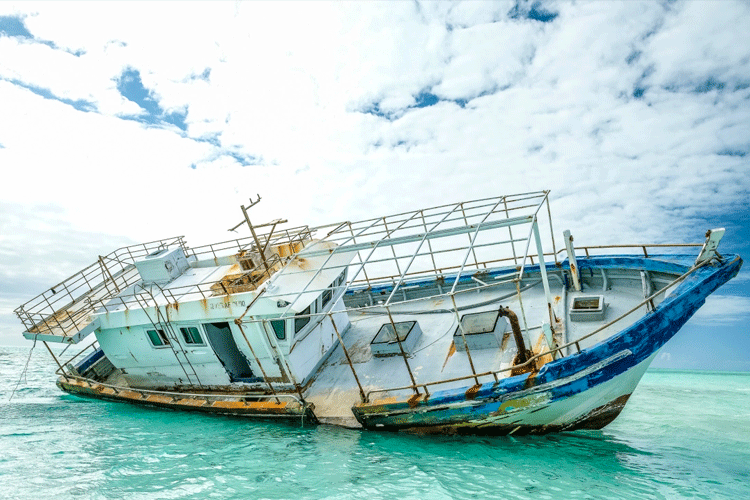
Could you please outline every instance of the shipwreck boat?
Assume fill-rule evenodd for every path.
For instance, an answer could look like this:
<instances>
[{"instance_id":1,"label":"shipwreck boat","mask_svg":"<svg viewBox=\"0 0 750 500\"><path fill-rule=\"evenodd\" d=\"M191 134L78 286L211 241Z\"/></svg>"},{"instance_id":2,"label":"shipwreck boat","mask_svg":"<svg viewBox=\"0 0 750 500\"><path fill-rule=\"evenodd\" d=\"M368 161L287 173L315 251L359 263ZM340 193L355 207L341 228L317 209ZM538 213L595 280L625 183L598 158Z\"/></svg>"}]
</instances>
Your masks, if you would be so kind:
<instances>
[{"instance_id":1,"label":"shipwreck boat","mask_svg":"<svg viewBox=\"0 0 750 500\"><path fill-rule=\"evenodd\" d=\"M241 209L252 236L191 248L181 236L118 249L16 309L28 339L44 342L58 366L58 387L75 395L175 409L411 432L518 434L602 428L618 415L657 352L684 324L712 292L739 272L741 258L716 252L724 229L708 231L705 242L694 245L625 245L621 247L573 247L571 233L564 232L564 246L558 250L554 241L547 190L452 204L355 222L280 229L284 221L252 226L245 206ZM87 346L66 361L48 347L50 341Z\"/></svg>"}]
</instances>

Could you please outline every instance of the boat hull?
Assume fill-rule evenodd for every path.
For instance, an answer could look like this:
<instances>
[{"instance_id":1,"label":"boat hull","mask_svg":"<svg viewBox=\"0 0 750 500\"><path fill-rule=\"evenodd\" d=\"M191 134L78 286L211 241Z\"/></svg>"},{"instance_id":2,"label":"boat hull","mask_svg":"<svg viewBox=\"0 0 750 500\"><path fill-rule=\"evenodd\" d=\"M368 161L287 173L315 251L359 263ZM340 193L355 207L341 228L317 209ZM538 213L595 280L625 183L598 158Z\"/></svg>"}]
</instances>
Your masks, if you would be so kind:
<instances>
[{"instance_id":1,"label":"boat hull","mask_svg":"<svg viewBox=\"0 0 750 500\"><path fill-rule=\"evenodd\" d=\"M277 399L272 396L259 400L248 400L240 395L234 395L215 392L211 393L193 395L126 388L117 388L86 379L61 377L56 384L60 389L71 394L78 396L168 409L247 417L258 419L286 419L313 423L317 422L311 405Z\"/></svg>"},{"instance_id":2,"label":"boat hull","mask_svg":"<svg viewBox=\"0 0 750 500\"><path fill-rule=\"evenodd\" d=\"M605 341L567 357L545 364L539 371L507 378L496 382L433 393L426 397L423 393L402 401L387 400L362 403L351 409L363 427L370 429L407 431L421 433L524 434L538 434L580 429L599 429L609 424L621 412L640 379L659 349L687 322L713 291L737 274L743 262L739 257L733 257L720 264L701 267L679 285L657 308L630 326Z\"/></svg>"}]
</instances>

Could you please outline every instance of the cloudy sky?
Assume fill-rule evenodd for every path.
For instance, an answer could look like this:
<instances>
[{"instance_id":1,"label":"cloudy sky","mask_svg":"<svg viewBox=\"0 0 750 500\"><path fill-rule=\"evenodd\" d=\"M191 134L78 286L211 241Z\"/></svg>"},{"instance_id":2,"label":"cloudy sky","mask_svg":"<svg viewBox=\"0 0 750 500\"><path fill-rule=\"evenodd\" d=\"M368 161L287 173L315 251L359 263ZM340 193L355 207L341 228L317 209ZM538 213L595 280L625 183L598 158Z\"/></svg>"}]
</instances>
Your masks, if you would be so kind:
<instances>
[{"instance_id":1,"label":"cloudy sky","mask_svg":"<svg viewBox=\"0 0 750 500\"><path fill-rule=\"evenodd\" d=\"M285 217L294 225L353 220L445 203L550 188L555 229L571 228L579 244L699 242L707 228L727 227L721 250L750 255L750 2L696 2L315 2L298 2L123 2L0 2L0 317L0 344L26 345L12 309L119 246L182 234L192 246L229 238L228 228L241 220L240 204L259 193L264 200L250 212L257 222ZM750 370L750 273L747 269L717 294L662 353L655 366Z\"/></svg>"}]
</instances>

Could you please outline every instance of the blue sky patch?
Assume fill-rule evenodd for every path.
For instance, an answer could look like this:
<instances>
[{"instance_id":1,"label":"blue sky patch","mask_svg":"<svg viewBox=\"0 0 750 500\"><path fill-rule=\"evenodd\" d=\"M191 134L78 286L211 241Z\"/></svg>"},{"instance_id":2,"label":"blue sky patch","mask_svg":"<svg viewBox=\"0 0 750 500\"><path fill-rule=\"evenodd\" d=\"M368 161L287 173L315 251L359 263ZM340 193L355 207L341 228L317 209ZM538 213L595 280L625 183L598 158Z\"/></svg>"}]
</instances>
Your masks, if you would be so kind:
<instances>
[{"instance_id":1,"label":"blue sky patch","mask_svg":"<svg viewBox=\"0 0 750 500\"><path fill-rule=\"evenodd\" d=\"M380 108L380 102L375 102L359 110L361 113L370 114L393 121L401 117L407 110L430 107L436 105L441 102L449 102L457 105L463 109L470 101L476 98L494 94L499 90L505 90L511 86L507 86L499 89L496 87L484 91L474 97L468 98L444 99L433 93L429 89L424 89L414 96L415 102L414 104L405 108L393 111L385 111Z\"/></svg>"},{"instance_id":2,"label":"blue sky patch","mask_svg":"<svg viewBox=\"0 0 750 500\"><path fill-rule=\"evenodd\" d=\"M235 160L243 166L259 164L260 163L259 158L255 157L251 155L247 155L239 152L229 151L222 151L223 156L229 156Z\"/></svg>"},{"instance_id":3,"label":"blue sky patch","mask_svg":"<svg viewBox=\"0 0 750 500\"><path fill-rule=\"evenodd\" d=\"M19 87L25 88L33 93L46 99L53 100L69 105L79 111L88 112L96 112L98 107L93 103L82 99L74 100L60 97L51 92L51 90L29 84L16 80L6 80Z\"/></svg>"},{"instance_id":4,"label":"blue sky patch","mask_svg":"<svg viewBox=\"0 0 750 500\"><path fill-rule=\"evenodd\" d=\"M694 91L697 93L705 93L709 92L713 90L720 90L718 91L724 90L725 84L716 80L712 77L709 77L707 80L695 87Z\"/></svg>"},{"instance_id":5,"label":"blue sky patch","mask_svg":"<svg viewBox=\"0 0 750 500\"><path fill-rule=\"evenodd\" d=\"M379 102L376 102L362 109L361 112L367 114L371 114L378 117L385 118L390 121L394 120L399 116L395 113L391 113L383 111L380 108Z\"/></svg>"},{"instance_id":6,"label":"blue sky patch","mask_svg":"<svg viewBox=\"0 0 750 500\"><path fill-rule=\"evenodd\" d=\"M716 154L722 156L745 157L748 153L748 151L744 150L736 149L723 149Z\"/></svg>"},{"instance_id":7,"label":"blue sky patch","mask_svg":"<svg viewBox=\"0 0 750 500\"><path fill-rule=\"evenodd\" d=\"M150 92L144 87L138 70L127 68L121 75L117 82L117 88L121 95L131 101L136 103L142 108L151 114L159 114L161 109L157 102L151 97Z\"/></svg>"},{"instance_id":8,"label":"blue sky patch","mask_svg":"<svg viewBox=\"0 0 750 500\"><path fill-rule=\"evenodd\" d=\"M146 112L146 116L132 117L127 118L149 124L156 125L170 124L175 126L184 131L188 130L185 121L187 115L187 111L181 112L175 111L167 113L163 110L156 99L154 99L152 92L144 87L139 71L133 68L126 68L117 80L117 89L123 97L135 103Z\"/></svg>"},{"instance_id":9,"label":"blue sky patch","mask_svg":"<svg viewBox=\"0 0 750 500\"><path fill-rule=\"evenodd\" d=\"M547 23L554 21L554 19L558 17L558 13L548 11L543 8L541 2L537 1L533 2L519 0L508 13L508 17L512 19L527 19L540 22Z\"/></svg>"},{"instance_id":10,"label":"blue sky patch","mask_svg":"<svg viewBox=\"0 0 750 500\"><path fill-rule=\"evenodd\" d=\"M626 58L626 62L629 66L635 62L639 59L642 54L642 52L637 50L635 50Z\"/></svg>"},{"instance_id":11,"label":"blue sky patch","mask_svg":"<svg viewBox=\"0 0 750 500\"><path fill-rule=\"evenodd\" d=\"M0 36L18 37L27 38L33 38L33 35L28 31L22 18L10 16L0 16Z\"/></svg>"},{"instance_id":12,"label":"blue sky patch","mask_svg":"<svg viewBox=\"0 0 750 500\"><path fill-rule=\"evenodd\" d=\"M261 165L263 161L262 157L258 157L242 153L238 151L233 151L219 148L222 149L205 161L210 163L223 157L230 157L243 167L251 165ZM189 169L197 170L199 164L193 163L189 165ZM206 141L198 140L200 142L204 142Z\"/></svg>"},{"instance_id":13,"label":"blue sky patch","mask_svg":"<svg viewBox=\"0 0 750 500\"><path fill-rule=\"evenodd\" d=\"M81 50L74 51L58 47L55 43L51 41L38 39L33 36L26 27L22 17L8 16L0 16L0 36L16 37L31 40L36 43L44 45L56 50L62 50L75 56L79 57L85 53L85 51Z\"/></svg>"},{"instance_id":14,"label":"blue sky patch","mask_svg":"<svg viewBox=\"0 0 750 500\"><path fill-rule=\"evenodd\" d=\"M412 107L421 108L428 107L437 104L440 100L437 96L429 92L422 92L417 95L415 99L417 103Z\"/></svg>"}]
</instances>

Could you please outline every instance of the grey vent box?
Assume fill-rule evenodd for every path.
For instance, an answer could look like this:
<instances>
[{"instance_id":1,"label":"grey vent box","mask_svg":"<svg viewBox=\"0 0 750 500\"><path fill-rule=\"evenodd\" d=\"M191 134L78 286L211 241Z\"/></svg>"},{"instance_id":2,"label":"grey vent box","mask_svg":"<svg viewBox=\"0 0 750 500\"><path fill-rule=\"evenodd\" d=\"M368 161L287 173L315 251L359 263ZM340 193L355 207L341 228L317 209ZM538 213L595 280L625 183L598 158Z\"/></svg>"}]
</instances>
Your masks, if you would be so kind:
<instances>
[{"instance_id":1,"label":"grey vent box","mask_svg":"<svg viewBox=\"0 0 750 500\"><path fill-rule=\"evenodd\" d=\"M136 267L144 284L164 284L169 282L181 275L189 266L183 250L181 247L159 250L135 262Z\"/></svg>"},{"instance_id":2,"label":"grey vent box","mask_svg":"<svg viewBox=\"0 0 750 500\"><path fill-rule=\"evenodd\" d=\"M379 357L401 354L392 323L385 323L380 329L370 344L373 355ZM395 323L396 331L403 350L407 353L411 352L421 336L422 333L418 323L415 321L399 322Z\"/></svg>"},{"instance_id":3,"label":"grey vent box","mask_svg":"<svg viewBox=\"0 0 750 500\"><path fill-rule=\"evenodd\" d=\"M589 321L604 321L606 305L601 294L596 296L583 296L575 297L572 302L569 313L570 320L578 322Z\"/></svg>"},{"instance_id":4,"label":"grey vent box","mask_svg":"<svg viewBox=\"0 0 750 500\"><path fill-rule=\"evenodd\" d=\"M509 330L509 324L507 318L500 316L499 310L467 314L461 317L460 325L456 327L453 338L456 350L465 351L467 343L470 350L494 348L498 348L501 346L503 334ZM463 329L463 337L460 331Z\"/></svg>"}]
</instances>

